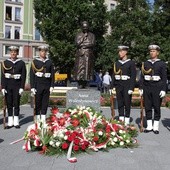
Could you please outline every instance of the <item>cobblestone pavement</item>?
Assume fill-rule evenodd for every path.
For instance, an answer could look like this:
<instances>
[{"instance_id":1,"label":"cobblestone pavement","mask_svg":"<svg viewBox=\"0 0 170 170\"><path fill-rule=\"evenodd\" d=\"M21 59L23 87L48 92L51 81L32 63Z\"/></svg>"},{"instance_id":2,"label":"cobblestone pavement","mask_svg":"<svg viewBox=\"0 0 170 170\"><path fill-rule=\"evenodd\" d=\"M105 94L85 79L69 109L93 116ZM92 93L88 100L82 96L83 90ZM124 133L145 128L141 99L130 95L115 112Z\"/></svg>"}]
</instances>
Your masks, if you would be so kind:
<instances>
[{"instance_id":1,"label":"cobblestone pavement","mask_svg":"<svg viewBox=\"0 0 170 170\"><path fill-rule=\"evenodd\" d=\"M33 110L27 105L23 105L25 106L21 106L21 111L20 122L21 128L17 129L13 128L8 130L4 130L2 120L3 120L2 113L0 116L0 169L3 170L104 170L151 170L169 170L170 166L170 110L166 108L162 108L162 118L160 124L160 134L156 135L152 133L145 134L139 132L137 139L139 144L139 148L129 149L131 148L123 149L119 148L110 150L109 152L103 152L101 151L90 154L77 155L78 163L69 163L64 155L63 157L50 156L52 157L41 155L37 152L25 152L22 148L24 142L22 141L14 145L10 145L11 142L21 138L29 124L33 123ZM139 121L140 111L139 109L132 109L131 118L131 123L135 124L138 128ZM110 117L110 108L102 108L103 113L106 117Z\"/></svg>"}]
</instances>

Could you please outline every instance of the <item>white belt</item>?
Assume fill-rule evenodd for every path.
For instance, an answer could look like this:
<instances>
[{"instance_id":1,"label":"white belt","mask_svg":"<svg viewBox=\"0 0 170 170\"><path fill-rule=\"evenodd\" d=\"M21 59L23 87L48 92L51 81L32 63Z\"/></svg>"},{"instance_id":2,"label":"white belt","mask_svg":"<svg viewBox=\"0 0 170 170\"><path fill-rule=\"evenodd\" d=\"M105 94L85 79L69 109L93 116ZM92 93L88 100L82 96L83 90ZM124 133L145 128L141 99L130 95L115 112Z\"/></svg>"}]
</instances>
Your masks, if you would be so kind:
<instances>
[{"instance_id":1,"label":"white belt","mask_svg":"<svg viewBox=\"0 0 170 170\"><path fill-rule=\"evenodd\" d=\"M126 75L115 75L115 79L118 80L126 80L130 79L130 77Z\"/></svg>"},{"instance_id":2,"label":"white belt","mask_svg":"<svg viewBox=\"0 0 170 170\"><path fill-rule=\"evenodd\" d=\"M16 79L20 79L21 78L21 74L15 74L13 75L9 73L5 73L5 78L9 78L7 79L11 78Z\"/></svg>"},{"instance_id":3,"label":"white belt","mask_svg":"<svg viewBox=\"0 0 170 170\"><path fill-rule=\"evenodd\" d=\"M161 80L160 76L155 76L145 75L144 78L146 81L157 81Z\"/></svg>"},{"instance_id":4,"label":"white belt","mask_svg":"<svg viewBox=\"0 0 170 170\"><path fill-rule=\"evenodd\" d=\"M34 74L38 77L42 77L49 78L51 77L51 73L47 73L37 72Z\"/></svg>"}]
</instances>

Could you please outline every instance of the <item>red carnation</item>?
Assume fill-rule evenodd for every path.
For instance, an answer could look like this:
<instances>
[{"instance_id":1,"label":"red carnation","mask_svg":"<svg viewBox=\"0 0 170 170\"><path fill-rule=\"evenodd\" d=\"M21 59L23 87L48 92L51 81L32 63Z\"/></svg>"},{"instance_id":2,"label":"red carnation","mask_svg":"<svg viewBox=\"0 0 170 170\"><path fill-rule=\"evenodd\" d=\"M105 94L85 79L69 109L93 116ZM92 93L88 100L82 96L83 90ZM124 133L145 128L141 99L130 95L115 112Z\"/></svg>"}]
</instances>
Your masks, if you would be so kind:
<instances>
[{"instance_id":1,"label":"red carnation","mask_svg":"<svg viewBox=\"0 0 170 170\"><path fill-rule=\"evenodd\" d=\"M57 114L59 111L60 110L56 107L53 107L51 110L52 115L53 114Z\"/></svg>"},{"instance_id":2,"label":"red carnation","mask_svg":"<svg viewBox=\"0 0 170 170\"><path fill-rule=\"evenodd\" d=\"M71 122L74 127L78 126L80 122L79 121L78 119L73 119Z\"/></svg>"},{"instance_id":3,"label":"red carnation","mask_svg":"<svg viewBox=\"0 0 170 170\"><path fill-rule=\"evenodd\" d=\"M59 125L62 126L65 124L65 119L64 118L60 118L58 121Z\"/></svg>"},{"instance_id":4,"label":"red carnation","mask_svg":"<svg viewBox=\"0 0 170 170\"><path fill-rule=\"evenodd\" d=\"M78 151L79 150L79 146L78 145L74 145L73 148L74 151Z\"/></svg>"},{"instance_id":5,"label":"red carnation","mask_svg":"<svg viewBox=\"0 0 170 170\"><path fill-rule=\"evenodd\" d=\"M80 139L76 139L78 138L74 139L74 144L78 145L80 143Z\"/></svg>"},{"instance_id":6,"label":"red carnation","mask_svg":"<svg viewBox=\"0 0 170 170\"><path fill-rule=\"evenodd\" d=\"M94 136L93 140L95 141L93 142L97 142L99 139L99 137L98 136Z\"/></svg>"},{"instance_id":7,"label":"red carnation","mask_svg":"<svg viewBox=\"0 0 170 170\"><path fill-rule=\"evenodd\" d=\"M69 117L70 116L70 112L66 111L68 112L64 112L63 115L65 117Z\"/></svg>"},{"instance_id":8,"label":"red carnation","mask_svg":"<svg viewBox=\"0 0 170 170\"><path fill-rule=\"evenodd\" d=\"M70 142L73 141L73 138L71 134L70 137L69 135L67 140Z\"/></svg>"},{"instance_id":9,"label":"red carnation","mask_svg":"<svg viewBox=\"0 0 170 170\"><path fill-rule=\"evenodd\" d=\"M57 116L53 115L51 116L50 117L51 121L54 122L58 119L55 117Z\"/></svg>"},{"instance_id":10,"label":"red carnation","mask_svg":"<svg viewBox=\"0 0 170 170\"><path fill-rule=\"evenodd\" d=\"M64 149L64 150L68 148L68 143L64 142L62 145L62 149Z\"/></svg>"},{"instance_id":11,"label":"red carnation","mask_svg":"<svg viewBox=\"0 0 170 170\"><path fill-rule=\"evenodd\" d=\"M70 135L70 131L66 131L68 132L65 132L65 135Z\"/></svg>"},{"instance_id":12,"label":"red carnation","mask_svg":"<svg viewBox=\"0 0 170 170\"><path fill-rule=\"evenodd\" d=\"M114 131L118 131L119 127L115 124L112 125L112 127L116 130Z\"/></svg>"},{"instance_id":13,"label":"red carnation","mask_svg":"<svg viewBox=\"0 0 170 170\"><path fill-rule=\"evenodd\" d=\"M81 147L82 150L85 150L86 149L86 145L84 143Z\"/></svg>"},{"instance_id":14,"label":"red carnation","mask_svg":"<svg viewBox=\"0 0 170 170\"><path fill-rule=\"evenodd\" d=\"M106 131L108 134L111 130L110 126L108 124L106 127Z\"/></svg>"},{"instance_id":15,"label":"red carnation","mask_svg":"<svg viewBox=\"0 0 170 170\"><path fill-rule=\"evenodd\" d=\"M84 141L84 145L87 147L89 144L89 142L88 141Z\"/></svg>"}]
</instances>

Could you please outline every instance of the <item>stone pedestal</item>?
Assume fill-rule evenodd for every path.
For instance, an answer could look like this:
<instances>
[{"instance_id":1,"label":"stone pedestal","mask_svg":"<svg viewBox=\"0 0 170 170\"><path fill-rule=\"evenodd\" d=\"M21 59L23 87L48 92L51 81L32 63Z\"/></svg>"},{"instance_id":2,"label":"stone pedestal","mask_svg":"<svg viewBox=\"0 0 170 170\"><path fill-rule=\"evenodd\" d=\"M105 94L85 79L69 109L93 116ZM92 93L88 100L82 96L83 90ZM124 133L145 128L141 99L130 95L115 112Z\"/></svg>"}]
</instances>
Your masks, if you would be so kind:
<instances>
[{"instance_id":1,"label":"stone pedestal","mask_svg":"<svg viewBox=\"0 0 170 170\"><path fill-rule=\"evenodd\" d=\"M95 109L95 110L100 111L100 91L89 89L77 89L75 90L71 90L67 91L66 106L67 108L70 107L83 106L87 106L85 107L89 106Z\"/></svg>"}]
</instances>

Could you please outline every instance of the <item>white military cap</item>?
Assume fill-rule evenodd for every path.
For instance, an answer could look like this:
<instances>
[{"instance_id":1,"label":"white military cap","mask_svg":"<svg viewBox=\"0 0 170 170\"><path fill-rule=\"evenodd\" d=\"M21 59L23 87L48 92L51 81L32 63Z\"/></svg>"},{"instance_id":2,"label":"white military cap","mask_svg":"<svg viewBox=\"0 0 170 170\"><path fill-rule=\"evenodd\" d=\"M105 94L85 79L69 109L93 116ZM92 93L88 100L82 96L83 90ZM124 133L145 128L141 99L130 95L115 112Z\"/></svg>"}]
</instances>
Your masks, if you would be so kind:
<instances>
[{"instance_id":1,"label":"white military cap","mask_svg":"<svg viewBox=\"0 0 170 170\"><path fill-rule=\"evenodd\" d=\"M10 51L18 51L20 49L16 46L11 46L9 47Z\"/></svg>"},{"instance_id":2,"label":"white military cap","mask_svg":"<svg viewBox=\"0 0 170 170\"><path fill-rule=\"evenodd\" d=\"M130 48L127 46L120 45L122 46L118 46L118 50L128 50Z\"/></svg>"},{"instance_id":3,"label":"white military cap","mask_svg":"<svg viewBox=\"0 0 170 170\"><path fill-rule=\"evenodd\" d=\"M38 47L39 50L43 50L48 51L48 46L44 45L42 45Z\"/></svg>"},{"instance_id":4,"label":"white military cap","mask_svg":"<svg viewBox=\"0 0 170 170\"><path fill-rule=\"evenodd\" d=\"M148 48L150 50L158 50L159 52L160 48L158 45L149 45Z\"/></svg>"}]
</instances>

